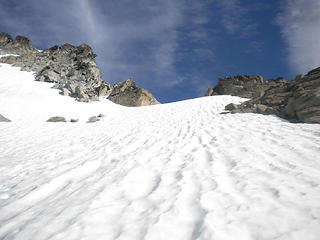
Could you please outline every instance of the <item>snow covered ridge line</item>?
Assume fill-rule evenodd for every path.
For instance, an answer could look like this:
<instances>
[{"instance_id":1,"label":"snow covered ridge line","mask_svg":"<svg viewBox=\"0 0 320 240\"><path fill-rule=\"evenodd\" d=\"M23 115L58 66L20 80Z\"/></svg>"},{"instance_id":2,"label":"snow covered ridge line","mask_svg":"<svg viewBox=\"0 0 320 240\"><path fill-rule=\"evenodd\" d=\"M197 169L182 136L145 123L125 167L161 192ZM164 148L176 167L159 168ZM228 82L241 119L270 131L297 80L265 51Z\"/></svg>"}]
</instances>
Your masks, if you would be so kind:
<instances>
[{"instance_id":1,"label":"snow covered ridge line","mask_svg":"<svg viewBox=\"0 0 320 240\"><path fill-rule=\"evenodd\" d=\"M51 82L55 83L54 88L59 89L61 94L72 97L79 101L87 102L92 101L98 101L99 97L106 96L115 103L127 106L141 106L159 104L159 102L148 92L144 89L136 86L132 79L129 79L123 83L117 83L112 87L106 82L102 80L97 66L95 60L96 54L94 54L90 46L83 44L79 46L73 46L69 44L65 44L61 46L54 46L46 50L40 51L30 44L29 39L18 35L14 41L9 34L3 33L0 36L0 47L2 48L0 54L20 54L19 57L10 56L0 59L0 62L11 64L21 67L22 70L35 72L37 81Z\"/></svg>"}]
</instances>

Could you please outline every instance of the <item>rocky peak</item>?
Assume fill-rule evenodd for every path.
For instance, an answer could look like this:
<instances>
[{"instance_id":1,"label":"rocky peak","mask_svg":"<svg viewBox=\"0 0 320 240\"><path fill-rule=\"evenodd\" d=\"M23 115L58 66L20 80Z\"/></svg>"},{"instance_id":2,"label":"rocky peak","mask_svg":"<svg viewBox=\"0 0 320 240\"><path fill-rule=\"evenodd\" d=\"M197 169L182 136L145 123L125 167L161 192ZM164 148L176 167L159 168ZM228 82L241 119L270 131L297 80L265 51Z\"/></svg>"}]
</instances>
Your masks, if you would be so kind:
<instances>
[{"instance_id":1,"label":"rocky peak","mask_svg":"<svg viewBox=\"0 0 320 240\"><path fill-rule=\"evenodd\" d=\"M132 78L128 78L123 84L124 86L129 87L136 87L136 85L133 79Z\"/></svg>"},{"instance_id":2,"label":"rocky peak","mask_svg":"<svg viewBox=\"0 0 320 240\"><path fill-rule=\"evenodd\" d=\"M128 90L130 91L136 89L134 88L138 88L137 87L133 79L131 78L128 79L122 83L120 83L120 85L118 84L120 88L120 91L124 92L124 91Z\"/></svg>"},{"instance_id":3,"label":"rocky peak","mask_svg":"<svg viewBox=\"0 0 320 240\"><path fill-rule=\"evenodd\" d=\"M262 76L252 76L247 75L243 76L236 76L223 78L219 78L218 84L213 88L208 89L205 95L205 96L218 95L233 95L242 97L246 98L250 98L260 96L264 91L266 87L264 82Z\"/></svg>"},{"instance_id":4,"label":"rocky peak","mask_svg":"<svg viewBox=\"0 0 320 240\"><path fill-rule=\"evenodd\" d=\"M10 34L5 33L1 33L0 36L0 54L6 53L17 54L26 54L32 52L37 52L37 49L30 44L30 40L28 38L21 36L17 36L13 41L13 39Z\"/></svg>"},{"instance_id":5,"label":"rocky peak","mask_svg":"<svg viewBox=\"0 0 320 240\"><path fill-rule=\"evenodd\" d=\"M0 46L4 46L13 41L12 37L10 37L12 36L6 33L0 33Z\"/></svg>"},{"instance_id":6,"label":"rocky peak","mask_svg":"<svg viewBox=\"0 0 320 240\"><path fill-rule=\"evenodd\" d=\"M110 96L109 99L119 104L127 106L141 106L155 104L159 103L151 94L144 89L137 87L134 81L130 78L123 83L115 84L112 90L109 84L101 79L100 73L95 61L95 57L97 56L89 45L85 44L78 46L74 46L70 44L56 45L41 52L31 45L28 38L21 36L17 36L15 40L7 33L0 33L0 54L17 54L20 56L9 56L0 58L0 62L11 64L21 67L22 70L35 72L37 81L51 82L55 83L53 88L59 89L61 94L73 97L80 101L86 101L97 100L99 96Z\"/></svg>"},{"instance_id":7,"label":"rocky peak","mask_svg":"<svg viewBox=\"0 0 320 240\"><path fill-rule=\"evenodd\" d=\"M21 45L30 46L30 41L27 37L21 36L17 36L15 40L16 42L17 43Z\"/></svg>"},{"instance_id":8,"label":"rocky peak","mask_svg":"<svg viewBox=\"0 0 320 240\"><path fill-rule=\"evenodd\" d=\"M98 97L108 95L111 89L110 85L101 79L100 73L95 61L96 56L89 45L83 44L79 46L74 46L69 44L65 44L61 46L54 46L41 52L31 45L28 38L19 36L13 41L11 36L7 34L2 34L0 37L2 44L2 51L5 53L11 53L20 55L18 56L10 56L1 58L0 62L8 63L22 68L23 70L36 72L36 81L52 82L55 83L54 88L59 89L61 94L73 97L80 101L84 101L97 100Z\"/></svg>"},{"instance_id":9,"label":"rocky peak","mask_svg":"<svg viewBox=\"0 0 320 240\"><path fill-rule=\"evenodd\" d=\"M131 78L128 79L122 83L116 83L113 87L108 99L118 104L131 107L142 106L144 106L158 104L160 103L153 97L151 93L142 88L137 87L133 79Z\"/></svg>"},{"instance_id":10,"label":"rocky peak","mask_svg":"<svg viewBox=\"0 0 320 240\"><path fill-rule=\"evenodd\" d=\"M89 58L95 58L97 55L93 53L92 49L89 45L85 44L80 45L78 48L78 52L79 50L78 54L80 54Z\"/></svg>"}]
</instances>

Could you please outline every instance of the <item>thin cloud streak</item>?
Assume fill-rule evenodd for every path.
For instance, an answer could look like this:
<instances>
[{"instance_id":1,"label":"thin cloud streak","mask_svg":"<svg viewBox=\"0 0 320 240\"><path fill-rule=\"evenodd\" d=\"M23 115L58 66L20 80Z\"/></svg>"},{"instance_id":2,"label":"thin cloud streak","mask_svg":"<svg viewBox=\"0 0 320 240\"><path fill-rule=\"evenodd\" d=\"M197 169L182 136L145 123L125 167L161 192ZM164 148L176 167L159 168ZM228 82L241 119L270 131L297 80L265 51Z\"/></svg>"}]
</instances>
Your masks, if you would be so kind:
<instances>
[{"instance_id":1,"label":"thin cloud streak","mask_svg":"<svg viewBox=\"0 0 320 240\"><path fill-rule=\"evenodd\" d=\"M40 0L26 0L22 2L18 0L13 0L9 3L0 1L0 20L7 31L13 35L23 35L29 37L32 43L39 48L47 48L57 44L69 43L75 45L85 43L89 44L97 55L96 59L102 75L103 79L112 84L133 77L139 85L153 92L160 91L165 92L167 88L180 87L197 88L201 83L194 83L190 81L190 74L201 74L195 64L188 64L194 60L197 64L202 61L208 63L214 59L214 37L216 29L208 26L212 25L211 15L215 14L212 8L214 1L210 0L195 1L191 0L181 0L177 1L167 0L141 0L133 1L127 0L109 1L87 0L52 1Z\"/></svg>"},{"instance_id":2,"label":"thin cloud streak","mask_svg":"<svg viewBox=\"0 0 320 240\"><path fill-rule=\"evenodd\" d=\"M320 66L320 25L320 4L319 0L291 0L286 2L283 11L278 17L277 22L282 28L282 34L288 45L288 62L292 72L296 74L308 71L312 69Z\"/></svg>"},{"instance_id":3,"label":"thin cloud streak","mask_svg":"<svg viewBox=\"0 0 320 240\"><path fill-rule=\"evenodd\" d=\"M134 74L145 85L149 81L169 87L181 82L181 78L175 69L176 57L179 46L179 29L187 23L186 13L194 6L203 6L203 3L192 3L188 0L179 1L163 0L149 1L145 0L135 1L122 0L109 2L83 0L61 1L43 1L27 0L22 3L14 2L18 7L15 14L4 11L11 4L0 3L1 15L0 20L13 31L12 34L20 34L29 36L35 45L53 45L57 43L61 44L67 42L77 45L85 42L92 46L98 55L97 59L105 80L111 82L122 81ZM207 19L203 16L195 19L194 27L206 23ZM28 17L27 13L34 17Z\"/></svg>"},{"instance_id":4,"label":"thin cloud streak","mask_svg":"<svg viewBox=\"0 0 320 240\"><path fill-rule=\"evenodd\" d=\"M257 31L257 25L252 21L248 15L249 11L257 11L261 8L253 7L251 8L247 6L245 8L239 0L221 0L216 3L220 9L221 13L221 24L225 29L227 33L231 35L234 34L240 34L243 38L253 34Z\"/></svg>"}]
</instances>

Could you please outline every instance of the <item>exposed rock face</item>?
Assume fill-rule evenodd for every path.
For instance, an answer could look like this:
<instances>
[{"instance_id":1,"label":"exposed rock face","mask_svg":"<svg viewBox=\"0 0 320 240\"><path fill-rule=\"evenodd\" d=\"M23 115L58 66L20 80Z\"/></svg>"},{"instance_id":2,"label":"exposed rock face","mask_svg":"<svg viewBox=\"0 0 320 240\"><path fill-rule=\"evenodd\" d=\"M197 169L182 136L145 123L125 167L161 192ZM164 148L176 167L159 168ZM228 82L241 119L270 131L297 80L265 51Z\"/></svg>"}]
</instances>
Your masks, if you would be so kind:
<instances>
[{"instance_id":1,"label":"exposed rock face","mask_svg":"<svg viewBox=\"0 0 320 240\"><path fill-rule=\"evenodd\" d=\"M293 81L287 81L282 78L280 78L263 82L257 81L257 86L245 87L238 87L241 86L246 86L245 80L240 80L244 83L239 83L239 77L233 78L235 87L232 86L232 80L225 85L224 79L220 80L217 86L213 88L210 95L219 94L223 94L234 95L242 97L248 97L252 99L239 105L231 104L227 105L225 108L233 113L257 113L269 115L269 114L273 114L293 122L312 123L320 123L320 67L311 71L306 75L298 75Z\"/></svg>"},{"instance_id":2,"label":"exposed rock face","mask_svg":"<svg viewBox=\"0 0 320 240\"><path fill-rule=\"evenodd\" d=\"M11 120L7 119L7 118L0 114L0 122L11 122Z\"/></svg>"},{"instance_id":3,"label":"exposed rock face","mask_svg":"<svg viewBox=\"0 0 320 240\"><path fill-rule=\"evenodd\" d=\"M30 45L29 39L18 36L14 41L9 34L2 33L0 36L0 54L19 54L19 56L10 56L1 58L0 62L12 64L21 68L26 71L32 71L36 72L36 80L55 83L54 88L61 90L61 94L73 97L80 101L96 100L100 96L104 96L109 94L111 90L110 84L102 80L98 68L94 59L96 56L88 45L84 44L77 47L69 44L65 44L61 46L55 46L40 53L37 49Z\"/></svg>"},{"instance_id":4,"label":"exposed rock face","mask_svg":"<svg viewBox=\"0 0 320 240\"><path fill-rule=\"evenodd\" d=\"M223 78L219 78L218 84L213 88L209 88L204 96L221 95L232 95L247 98L253 98L262 96L266 90L273 86L277 86L281 83L286 83L286 81L282 78L275 79L271 79L267 81L263 81L263 76L249 76L238 76Z\"/></svg>"},{"instance_id":5,"label":"exposed rock face","mask_svg":"<svg viewBox=\"0 0 320 240\"><path fill-rule=\"evenodd\" d=\"M31 45L29 39L25 37L21 36L17 36L14 40L9 34L5 33L1 33L0 36L0 54L24 54L32 52L38 52L36 48Z\"/></svg>"},{"instance_id":6,"label":"exposed rock face","mask_svg":"<svg viewBox=\"0 0 320 240\"><path fill-rule=\"evenodd\" d=\"M320 67L311 71L305 76L297 76L297 77L290 86L292 89L293 95L288 99L288 103L286 109L285 108L286 113L289 117L293 117L298 119L303 122L310 123L320 123Z\"/></svg>"},{"instance_id":7,"label":"exposed rock face","mask_svg":"<svg viewBox=\"0 0 320 240\"><path fill-rule=\"evenodd\" d=\"M9 34L0 33L0 55L11 54L16 54L20 56L9 56L0 58L0 62L11 64L15 66L21 67L22 70L35 72L37 81L51 82L56 84L52 87L58 89L62 95L74 97L78 100L87 102L91 100L97 100L99 96L110 96L109 99L114 102L126 106L142 106L155 104L159 103L150 93L143 89L136 87L136 85L127 81L121 85L121 83L115 84L113 90L108 83L102 80L98 68L94 59L96 56L88 45L84 44L77 46L73 46L69 44L65 44L61 46L55 46L41 52L31 45L29 39L18 35L14 40ZM112 91L112 97L110 94Z\"/></svg>"},{"instance_id":8,"label":"exposed rock face","mask_svg":"<svg viewBox=\"0 0 320 240\"><path fill-rule=\"evenodd\" d=\"M108 98L109 99L114 102L121 105L133 107L138 106L145 106L149 105L160 104L159 103L149 92L142 88L137 87L133 79L129 78L129 79L122 83L118 83L113 86L112 91Z\"/></svg>"}]
</instances>

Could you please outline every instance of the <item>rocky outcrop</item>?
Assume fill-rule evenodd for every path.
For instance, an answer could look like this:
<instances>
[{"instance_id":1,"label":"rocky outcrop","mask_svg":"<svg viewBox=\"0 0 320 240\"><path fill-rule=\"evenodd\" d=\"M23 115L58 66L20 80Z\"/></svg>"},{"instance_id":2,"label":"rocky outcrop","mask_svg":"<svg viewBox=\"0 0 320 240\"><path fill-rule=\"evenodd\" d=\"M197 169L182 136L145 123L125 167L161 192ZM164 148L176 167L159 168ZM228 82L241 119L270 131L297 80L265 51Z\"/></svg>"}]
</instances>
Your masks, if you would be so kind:
<instances>
[{"instance_id":1,"label":"rocky outcrop","mask_svg":"<svg viewBox=\"0 0 320 240\"><path fill-rule=\"evenodd\" d=\"M25 37L21 36L17 36L14 40L9 34L5 33L1 33L0 36L0 55L7 54L20 54L18 55L25 54L34 52L38 52L36 48L31 45L29 39Z\"/></svg>"},{"instance_id":2,"label":"rocky outcrop","mask_svg":"<svg viewBox=\"0 0 320 240\"><path fill-rule=\"evenodd\" d=\"M226 84L224 79L219 79L218 85L211 90L211 95L225 94L251 98L252 99L239 105L231 104L227 105L225 109L233 113L257 113L269 115L271 114L279 116L292 122L313 123L320 123L320 67L311 71L306 75L298 75L293 81L287 81L282 78L268 80L263 82L257 80L257 86L247 85L247 76L243 78L236 77L228 79ZM230 85L234 82L235 87ZM229 79L235 79L232 81Z\"/></svg>"},{"instance_id":3,"label":"rocky outcrop","mask_svg":"<svg viewBox=\"0 0 320 240\"><path fill-rule=\"evenodd\" d=\"M93 123L99 121L100 121L101 118L105 117L105 115L100 113L98 116L93 116L88 119L87 123Z\"/></svg>"},{"instance_id":4,"label":"rocky outcrop","mask_svg":"<svg viewBox=\"0 0 320 240\"><path fill-rule=\"evenodd\" d=\"M153 97L151 93L142 88L137 87L133 79L129 78L129 79L122 83L118 83L113 86L112 91L109 96L108 99L109 99L114 102L121 105L133 107L138 106L144 106L158 104L160 103Z\"/></svg>"},{"instance_id":5,"label":"rocky outcrop","mask_svg":"<svg viewBox=\"0 0 320 240\"><path fill-rule=\"evenodd\" d=\"M88 119L87 123L93 123L99 121L100 121L100 117L99 119L97 116L93 116Z\"/></svg>"},{"instance_id":6,"label":"rocky outcrop","mask_svg":"<svg viewBox=\"0 0 320 240\"><path fill-rule=\"evenodd\" d=\"M12 121L2 115L0 113L0 122L10 122Z\"/></svg>"},{"instance_id":7,"label":"rocky outcrop","mask_svg":"<svg viewBox=\"0 0 320 240\"><path fill-rule=\"evenodd\" d=\"M219 78L218 84L213 88L209 88L204 96L223 95L230 95L237 96L245 98L253 98L263 96L266 90L273 86L277 86L280 84L285 84L287 81L282 78L275 79L271 79L267 81L263 81L263 76L251 76L245 75L247 76L238 76L222 78Z\"/></svg>"},{"instance_id":8,"label":"rocky outcrop","mask_svg":"<svg viewBox=\"0 0 320 240\"><path fill-rule=\"evenodd\" d=\"M97 66L95 60L96 55L92 51L91 47L85 44L78 46L67 44L50 48L43 51L39 51L31 45L29 39L18 35L14 40L9 34L0 33L0 55L11 54L15 54L19 56L8 56L0 58L0 62L14 65L20 67L25 71L32 71L36 73L36 80L39 81L55 83L53 88L59 89L62 95L74 97L79 101L88 102L92 100L97 100L101 96L110 96L109 99L114 102L126 106L142 106L155 104L159 103L150 93L143 89L136 87L134 82L127 81L124 83L115 84L113 88L106 82L102 80Z\"/></svg>"},{"instance_id":9,"label":"rocky outcrop","mask_svg":"<svg viewBox=\"0 0 320 240\"><path fill-rule=\"evenodd\" d=\"M9 56L0 58L0 62L12 64L21 68L26 71L32 71L36 72L36 80L55 83L54 88L59 89L63 95L70 96L75 98L80 101L85 101L96 100L100 96L105 96L109 94L111 90L110 84L102 80L98 68L94 59L96 56L88 45L84 44L77 46L73 46L69 44L65 44L61 46L55 46L41 52L31 45L29 39L19 36L14 41L9 34L2 33L0 36L0 46L1 50L0 54L17 54L20 56Z\"/></svg>"}]
</instances>

